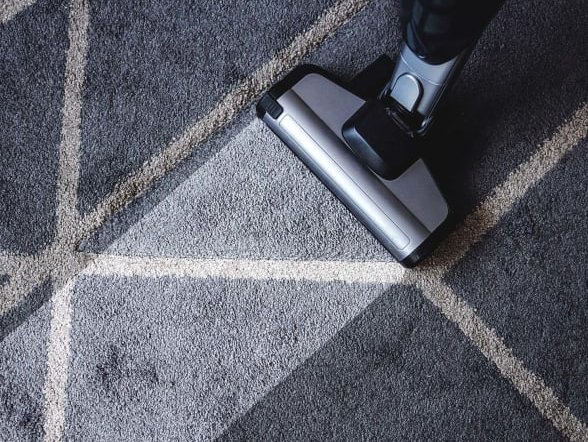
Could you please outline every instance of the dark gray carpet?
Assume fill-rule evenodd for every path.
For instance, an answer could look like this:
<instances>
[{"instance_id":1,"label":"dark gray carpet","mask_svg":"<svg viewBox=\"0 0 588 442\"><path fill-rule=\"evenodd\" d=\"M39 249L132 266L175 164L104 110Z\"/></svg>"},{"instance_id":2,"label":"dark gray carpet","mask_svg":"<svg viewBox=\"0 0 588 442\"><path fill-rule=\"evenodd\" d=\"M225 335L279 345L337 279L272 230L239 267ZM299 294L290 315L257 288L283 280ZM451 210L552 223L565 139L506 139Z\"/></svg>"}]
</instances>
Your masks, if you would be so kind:
<instances>
[{"instance_id":1,"label":"dark gray carpet","mask_svg":"<svg viewBox=\"0 0 588 442\"><path fill-rule=\"evenodd\" d=\"M551 174L507 215L499 227L492 231L486 240L472 249L467 256L447 277L448 283L458 288L459 295L478 310L485 320L500 330L507 343L523 358L531 369L542 376L579 417L588 421L588 268L585 264L588 221L584 208L588 205L588 189L585 166L588 159L587 144L585 140L572 153L565 157Z\"/></svg>"},{"instance_id":2,"label":"dark gray carpet","mask_svg":"<svg viewBox=\"0 0 588 442\"><path fill-rule=\"evenodd\" d=\"M55 226L55 180L58 164L58 148L60 133L60 116L63 94L65 51L67 44L67 5L56 6L54 2L42 2L0 28L0 100L2 104L0 114L0 214L0 248L29 254L41 250L51 239Z\"/></svg>"},{"instance_id":3,"label":"dark gray carpet","mask_svg":"<svg viewBox=\"0 0 588 442\"><path fill-rule=\"evenodd\" d=\"M558 440L562 438L506 382L500 379L479 353L475 351L457 330L449 324L413 288L405 287L385 293L345 327L324 347L301 365L284 381L231 427L220 440L437 440L517 440L522 437L529 440Z\"/></svg>"},{"instance_id":4,"label":"dark gray carpet","mask_svg":"<svg viewBox=\"0 0 588 442\"><path fill-rule=\"evenodd\" d=\"M63 239L81 234L74 222L65 229L57 220L59 152L64 101L70 10L84 3L40 0L0 24L0 440L432 440L555 440L588 437L588 274L588 213L585 139L572 149L444 276L444 280L501 339L523 366L539 377L569 412L576 432L564 428L491 361L413 285L384 283L367 270L364 281L350 283L319 276L340 261L392 263L391 257L255 117L250 103L239 108L236 117L197 147L192 155L137 199L128 202L98 230L83 233L79 250ZM312 25L335 1L210 2L114 2L90 0L88 9L87 52L80 106L79 175L75 204L80 217L92 212L124 180L206 114L238 83ZM426 159L451 203L458 224L588 100L588 46L584 40L588 9L582 0L524 2L508 0L481 39L433 131ZM382 53L396 54L399 44L397 2L375 0L302 58L349 78ZM294 277L263 276L263 272L286 258L295 266L308 260L319 261ZM90 262L94 254L141 258L141 269L132 271L118 260L107 261L100 274ZM197 275L177 270L178 261L210 270ZM226 258L253 265L237 277ZM22 289L41 272L44 276L29 289ZM588 120L580 124L585 138Z\"/></svg>"}]
</instances>

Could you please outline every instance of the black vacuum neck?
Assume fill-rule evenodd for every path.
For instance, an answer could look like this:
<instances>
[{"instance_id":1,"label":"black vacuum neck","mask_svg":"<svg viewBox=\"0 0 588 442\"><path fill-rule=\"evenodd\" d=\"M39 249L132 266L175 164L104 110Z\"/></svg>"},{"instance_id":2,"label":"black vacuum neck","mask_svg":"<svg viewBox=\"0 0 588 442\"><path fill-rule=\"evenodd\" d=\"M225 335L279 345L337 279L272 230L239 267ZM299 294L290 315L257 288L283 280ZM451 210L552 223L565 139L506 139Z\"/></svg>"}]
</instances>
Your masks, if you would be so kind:
<instances>
[{"instance_id":1,"label":"black vacuum neck","mask_svg":"<svg viewBox=\"0 0 588 442\"><path fill-rule=\"evenodd\" d=\"M410 49L423 60L431 64L442 64L454 58L468 47L473 45L489 22L499 9L504 0L401 0L401 17L405 42Z\"/></svg>"}]
</instances>

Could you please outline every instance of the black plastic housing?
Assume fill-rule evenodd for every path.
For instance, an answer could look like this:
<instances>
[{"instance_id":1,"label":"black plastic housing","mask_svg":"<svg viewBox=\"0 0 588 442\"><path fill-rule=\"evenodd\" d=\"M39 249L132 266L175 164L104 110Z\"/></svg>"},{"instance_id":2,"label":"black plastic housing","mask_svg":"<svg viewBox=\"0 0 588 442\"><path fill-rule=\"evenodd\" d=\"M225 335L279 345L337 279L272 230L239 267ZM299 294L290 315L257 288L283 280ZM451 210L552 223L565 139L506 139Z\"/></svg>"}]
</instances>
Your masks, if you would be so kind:
<instances>
[{"instance_id":1,"label":"black plastic housing","mask_svg":"<svg viewBox=\"0 0 588 442\"><path fill-rule=\"evenodd\" d=\"M416 140L408 135L398 125L389 115L385 106L380 100L369 100L344 124L342 132L345 140L351 149L363 163L379 176L389 180L397 178L405 171L420 157Z\"/></svg>"}]
</instances>

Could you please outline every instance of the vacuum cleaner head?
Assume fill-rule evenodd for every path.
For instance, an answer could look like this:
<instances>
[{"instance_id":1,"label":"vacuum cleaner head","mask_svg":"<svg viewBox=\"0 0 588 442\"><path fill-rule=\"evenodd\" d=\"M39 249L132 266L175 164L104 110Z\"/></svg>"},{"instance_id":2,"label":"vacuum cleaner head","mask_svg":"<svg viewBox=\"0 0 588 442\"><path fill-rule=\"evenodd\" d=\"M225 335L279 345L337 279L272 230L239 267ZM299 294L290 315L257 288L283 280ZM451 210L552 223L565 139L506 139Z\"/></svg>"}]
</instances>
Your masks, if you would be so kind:
<instances>
[{"instance_id":1,"label":"vacuum cleaner head","mask_svg":"<svg viewBox=\"0 0 588 442\"><path fill-rule=\"evenodd\" d=\"M410 131L392 117L382 102L374 99L384 86L393 67L392 61L386 57L380 59L347 86L317 66L303 65L294 70L262 97L257 106L257 114L379 241L403 266L412 267L431 251L449 214L448 206L423 160L418 158L417 139L411 137Z\"/></svg>"}]
</instances>

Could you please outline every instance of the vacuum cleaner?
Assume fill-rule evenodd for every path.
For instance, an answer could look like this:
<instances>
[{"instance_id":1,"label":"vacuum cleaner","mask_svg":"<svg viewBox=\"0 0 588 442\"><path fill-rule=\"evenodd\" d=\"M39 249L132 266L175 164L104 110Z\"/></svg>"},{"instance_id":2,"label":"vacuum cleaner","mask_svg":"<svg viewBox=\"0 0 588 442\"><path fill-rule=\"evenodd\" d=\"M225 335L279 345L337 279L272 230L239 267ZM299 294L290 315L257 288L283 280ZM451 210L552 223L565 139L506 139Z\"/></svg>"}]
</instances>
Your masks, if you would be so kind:
<instances>
[{"instance_id":1,"label":"vacuum cleaner","mask_svg":"<svg viewBox=\"0 0 588 442\"><path fill-rule=\"evenodd\" d=\"M432 251L442 236L450 213L447 202L421 156L437 110L457 77L480 35L502 4L504 0L402 0L400 10L404 41L395 62L384 54L347 84L317 66L307 64L297 67L263 95L257 105L257 115L305 164L403 266L413 267Z\"/></svg>"}]
</instances>

